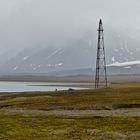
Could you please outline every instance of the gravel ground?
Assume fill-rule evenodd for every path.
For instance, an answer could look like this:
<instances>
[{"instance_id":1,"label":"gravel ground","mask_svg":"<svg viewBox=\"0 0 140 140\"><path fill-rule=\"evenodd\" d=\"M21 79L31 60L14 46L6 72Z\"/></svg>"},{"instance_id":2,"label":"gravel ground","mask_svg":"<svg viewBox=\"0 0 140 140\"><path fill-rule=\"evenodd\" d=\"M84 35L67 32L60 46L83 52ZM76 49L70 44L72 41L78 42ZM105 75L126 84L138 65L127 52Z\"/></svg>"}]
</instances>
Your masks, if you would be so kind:
<instances>
[{"instance_id":1,"label":"gravel ground","mask_svg":"<svg viewBox=\"0 0 140 140\"><path fill-rule=\"evenodd\" d=\"M1 108L0 113L8 115L14 115L19 114L24 116L29 115L36 116L49 115L60 116L75 117L79 117L80 115L80 117L84 116L83 117L87 116L104 117L140 117L140 108L126 109L109 110L54 110L48 111L34 110L20 109L16 108L18 109L2 109Z\"/></svg>"}]
</instances>

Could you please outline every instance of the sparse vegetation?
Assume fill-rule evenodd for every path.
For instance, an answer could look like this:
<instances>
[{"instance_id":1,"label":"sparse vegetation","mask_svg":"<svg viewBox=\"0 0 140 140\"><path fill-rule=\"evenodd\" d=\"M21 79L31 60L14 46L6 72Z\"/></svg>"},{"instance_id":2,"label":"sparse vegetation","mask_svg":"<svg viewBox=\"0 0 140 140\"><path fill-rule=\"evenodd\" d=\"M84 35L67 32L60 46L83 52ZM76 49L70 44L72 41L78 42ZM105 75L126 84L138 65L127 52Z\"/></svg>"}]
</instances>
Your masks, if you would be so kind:
<instances>
[{"instance_id":1,"label":"sparse vegetation","mask_svg":"<svg viewBox=\"0 0 140 140\"><path fill-rule=\"evenodd\" d=\"M96 90L69 91L56 92L24 93L6 93L0 94L0 139L11 140L63 140L75 140L79 139L83 140L87 140L91 139L95 140L110 140L129 139L140 140L140 87L116 87L114 88Z\"/></svg>"}]
</instances>

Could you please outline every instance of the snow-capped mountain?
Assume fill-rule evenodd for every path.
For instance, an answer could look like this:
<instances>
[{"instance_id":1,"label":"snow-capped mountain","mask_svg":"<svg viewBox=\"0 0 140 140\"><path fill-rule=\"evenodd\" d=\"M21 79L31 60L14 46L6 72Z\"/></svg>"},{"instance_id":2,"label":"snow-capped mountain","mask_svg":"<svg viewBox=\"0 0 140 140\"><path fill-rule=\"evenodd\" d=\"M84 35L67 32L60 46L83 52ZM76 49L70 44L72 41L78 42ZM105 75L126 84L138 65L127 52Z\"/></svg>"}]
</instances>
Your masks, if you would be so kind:
<instances>
[{"instance_id":1,"label":"snow-capped mountain","mask_svg":"<svg viewBox=\"0 0 140 140\"><path fill-rule=\"evenodd\" d=\"M86 42L82 42L81 41L70 44L66 47L62 46L58 47L48 46L47 48L38 50L39 51L35 51L30 48L31 49L26 49L21 52L17 55L8 61L8 62L1 66L0 70L1 72L10 74L11 73L46 73L54 71L58 71L72 69L86 68L87 66L92 67L94 62L94 59L90 59L94 56L93 55L91 52L94 52L95 54L95 50L93 46L89 45L87 46Z\"/></svg>"},{"instance_id":2,"label":"snow-capped mountain","mask_svg":"<svg viewBox=\"0 0 140 140\"><path fill-rule=\"evenodd\" d=\"M96 44L97 40L93 39L97 37L95 36L89 35L85 35L83 38L75 40L66 41L65 43L52 45L51 43L46 45L45 47L41 47L39 44L37 47L33 47L27 48L23 50L16 55L9 59L0 66L0 74L30 74L49 73L53 72L62 71L84 69L88 68L95 69L96 57L96 50L97 46ZM140 46L139 48L140 41L137 39L127 35L120 35L110 32L110 33L106 35L105 41L106 55L106 61L109 66L108 68L109 74L116 73L131 73L131 71L138 73L139 72L140 74L140 69L139 64L134 64L130 69L130 66L125 65L127 66L118 65L124 62L129 63L129 61L131 61L135 62L136 60L140 60Z\"/></svg>"}]
</instances>

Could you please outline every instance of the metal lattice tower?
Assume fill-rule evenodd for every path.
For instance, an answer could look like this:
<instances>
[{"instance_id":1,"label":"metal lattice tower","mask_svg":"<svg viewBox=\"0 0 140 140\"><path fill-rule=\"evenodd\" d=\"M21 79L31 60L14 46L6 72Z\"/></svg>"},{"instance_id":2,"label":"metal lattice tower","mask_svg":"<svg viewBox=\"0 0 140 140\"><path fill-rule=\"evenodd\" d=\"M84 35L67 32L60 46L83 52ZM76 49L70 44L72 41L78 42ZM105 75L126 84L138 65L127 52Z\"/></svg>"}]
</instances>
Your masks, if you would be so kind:
<instances>
[{"instance_id":1,"label":"metal lattice tower","mask_svg":"<svg viewBox=\"0 0 140 140\"><path fill-rule=\"evenodd\" d=\"M105 54L104 41L104 37L103 30L104 32L103 26L101 18L99 22L98 37L97 52L96 68L95 84L95 88L106 88L107 86L107 78L106 65Z\"/></svg>"}]
</instances>

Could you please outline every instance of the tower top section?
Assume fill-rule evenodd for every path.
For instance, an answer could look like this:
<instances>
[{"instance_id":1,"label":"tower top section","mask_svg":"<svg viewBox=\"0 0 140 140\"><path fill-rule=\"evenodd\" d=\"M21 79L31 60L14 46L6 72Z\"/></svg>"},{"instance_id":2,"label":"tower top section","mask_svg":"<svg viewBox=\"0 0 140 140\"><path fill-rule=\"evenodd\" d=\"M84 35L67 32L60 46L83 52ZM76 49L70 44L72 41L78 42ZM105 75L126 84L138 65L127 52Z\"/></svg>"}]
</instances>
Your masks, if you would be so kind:
<instances>
[{"instance_id":1,"label":"tower top section","mask_svg":"<svg viewBox=\"0 0 140 140\"><path fill-rule=\"evenodd\" d=\"M103 31L104 29L103 28L103 24L102 19L100 19L99 24L98 32L99 31Z\"/></svg>"},{"instance_id":2,"label":"tower top section","mask_svg":"<svg viewBox=\"0 0 140 140\"><path fill-rule=\"evenodd\" d=\"M100 19L99 24L102 24L102 19Z\"/></svg>"}]
</instances>

